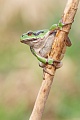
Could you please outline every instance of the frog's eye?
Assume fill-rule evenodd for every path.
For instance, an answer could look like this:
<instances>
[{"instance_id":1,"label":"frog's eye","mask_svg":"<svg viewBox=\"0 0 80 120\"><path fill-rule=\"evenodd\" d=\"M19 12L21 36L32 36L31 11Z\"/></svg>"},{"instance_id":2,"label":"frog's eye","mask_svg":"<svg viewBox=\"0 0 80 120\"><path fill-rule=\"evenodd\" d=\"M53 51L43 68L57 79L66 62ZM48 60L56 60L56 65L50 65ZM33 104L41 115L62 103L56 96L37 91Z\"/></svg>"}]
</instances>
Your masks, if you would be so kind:
<instances>
[{"instance_id":1,"label":"frog's eye","mask_svg":"<svg viewBox=\"0 0 80 120\"><path fill-rule=\"evenodd\" d=\"M31 31L30 31L26 33L28 34L26 35L30 36L34 33Z\"/></svg>"}]
</instances>

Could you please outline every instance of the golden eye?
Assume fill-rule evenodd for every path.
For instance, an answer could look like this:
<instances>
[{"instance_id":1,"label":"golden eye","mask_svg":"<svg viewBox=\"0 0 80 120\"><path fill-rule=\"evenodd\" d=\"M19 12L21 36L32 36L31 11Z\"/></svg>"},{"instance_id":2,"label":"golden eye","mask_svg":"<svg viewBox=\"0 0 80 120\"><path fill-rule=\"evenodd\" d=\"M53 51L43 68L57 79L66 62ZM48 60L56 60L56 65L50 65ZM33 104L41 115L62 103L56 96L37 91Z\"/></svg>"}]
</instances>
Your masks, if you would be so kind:
<instances>
[{"instance_id":1,"label":"golden eye","mask_svg":"<svg viewBox=\"0 0 80 120\"><path fill-rule=\"evenodd\" d=\"M26 35L30 36L34 33L31 31L30 31L26 33L28 34Z\"/></svg>"}]
</instances>

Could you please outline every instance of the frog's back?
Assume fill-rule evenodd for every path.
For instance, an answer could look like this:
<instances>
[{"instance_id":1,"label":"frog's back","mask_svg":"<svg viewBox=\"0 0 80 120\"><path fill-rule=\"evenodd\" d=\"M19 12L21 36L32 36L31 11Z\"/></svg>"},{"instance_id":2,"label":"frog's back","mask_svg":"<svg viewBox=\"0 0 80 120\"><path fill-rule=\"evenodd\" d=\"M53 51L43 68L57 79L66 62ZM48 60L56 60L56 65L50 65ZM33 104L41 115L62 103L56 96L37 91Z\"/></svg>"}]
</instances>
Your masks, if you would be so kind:
<instances>
[{"instance_id":1,"label":"frog's back","mask_svg":"<svg viewBox=\"0 0 80 120\"><path fill-rule=\"evenodd\" d=\"M51 50L54 39L56 33L55 32L53 33L50 35L48 35L50 36L46 38L46 40L45 44L41 50L39 51L41 52L39 52L42 57L47 57L48 54Z\"/></svg>"}]
</instances>

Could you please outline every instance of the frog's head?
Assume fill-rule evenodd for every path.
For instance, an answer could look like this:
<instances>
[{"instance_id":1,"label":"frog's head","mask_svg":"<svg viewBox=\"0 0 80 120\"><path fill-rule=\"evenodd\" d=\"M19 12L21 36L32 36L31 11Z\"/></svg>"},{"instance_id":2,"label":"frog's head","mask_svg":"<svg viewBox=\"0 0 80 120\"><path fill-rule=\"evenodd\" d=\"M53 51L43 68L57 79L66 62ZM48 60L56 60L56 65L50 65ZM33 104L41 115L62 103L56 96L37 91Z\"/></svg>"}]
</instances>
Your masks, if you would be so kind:
<instances>
[{"instance_id":1,"label":"frog's head","mask_svg":"<svg viewBox=\"0 0 80 120\"><path fill-rule=\"evenodd\" d=\"M32 32L34 31L28 31L28 32L23 34L20 39L21 42L26 44L30 46L34 46L34 44L38 43L36 44L40 43L40 40L42 40L47 32L48 32L48 29L44 29L46 30L40 30Z\"/></svg>"}]
</instances>

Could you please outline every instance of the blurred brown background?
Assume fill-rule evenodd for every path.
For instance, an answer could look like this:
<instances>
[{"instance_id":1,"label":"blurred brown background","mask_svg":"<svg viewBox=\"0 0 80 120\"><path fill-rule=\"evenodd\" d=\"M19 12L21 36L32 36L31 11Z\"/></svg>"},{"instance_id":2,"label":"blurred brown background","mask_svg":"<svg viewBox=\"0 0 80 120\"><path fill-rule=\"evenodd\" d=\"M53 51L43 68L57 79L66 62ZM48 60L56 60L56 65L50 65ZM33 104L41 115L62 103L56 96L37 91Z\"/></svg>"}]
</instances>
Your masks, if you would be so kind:
<instances>
[{"instance_id":1,"label":"blurred brown background","mask_svg":"<svg viewBox=\"0 0 80 120\"><path fill-rule=\"evenodd\" d=\"M34 56L31 53L28 46L20 43L20 37L21 35L29 30L35 30L48 28L54 23L58 23L59 19L60 20L64 10L67 0L62 1L60 0L0 0L0 120L28 120L30 115L37 95L42 81L42 69L38 67L38 62ZM80 5L77 13L71 30L69 36L72 42L72 47L68 48L65 56L62 62L63 62L63 67L58 70L57 70L50 94L48 100L46 104L45 111L43 116L43 120L80 120Z\"/></svg>"}]
</instances>

